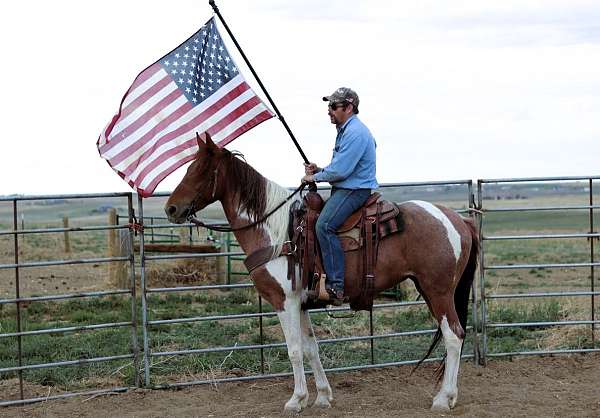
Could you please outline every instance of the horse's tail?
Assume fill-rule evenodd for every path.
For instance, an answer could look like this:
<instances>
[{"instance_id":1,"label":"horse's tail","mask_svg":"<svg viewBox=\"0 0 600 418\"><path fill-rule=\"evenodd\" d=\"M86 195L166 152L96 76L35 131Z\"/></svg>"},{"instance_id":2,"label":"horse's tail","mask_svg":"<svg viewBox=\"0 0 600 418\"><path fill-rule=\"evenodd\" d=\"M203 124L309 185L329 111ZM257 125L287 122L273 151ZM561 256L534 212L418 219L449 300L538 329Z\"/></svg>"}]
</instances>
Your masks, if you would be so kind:
<instances>
[{"instance_id":1,"label":"horse's tail","mask_svg":"<svg viewBox=\"0 0 600 418\"><path fill-rule=\"evenodd\" d=\"M467 263L455 290L454 297L454 304L460 324L466 334L470 292L474 279L478 261L478 257L480 248L478 231L473 218L462 218L469 230L471 238L471 249ZM441 329L438 325L438 328L431 344L425 356L418 362L413 371L417 369L421 364L433 351L441 341L442 335ZM441 366L437 369L437 373L439 380L443 375L445 363L442 359Z\"/></svg>"},{"instance_id":2,"label":"horse's tail","mask_svg":"<svg viewBox=\"0 0 600 418\"><path fill-rule=\"evenodd\" d=\"M468 261L457 286L454 296L454 301L455 307L459 320L461 326L466 334L466 330L468 314L469 300L472 284L474 280L478 261L479 249L479 233L472 218L464 218L463 220L469 229L471 236L471 249Z\"/></svg>"}]
</instances>

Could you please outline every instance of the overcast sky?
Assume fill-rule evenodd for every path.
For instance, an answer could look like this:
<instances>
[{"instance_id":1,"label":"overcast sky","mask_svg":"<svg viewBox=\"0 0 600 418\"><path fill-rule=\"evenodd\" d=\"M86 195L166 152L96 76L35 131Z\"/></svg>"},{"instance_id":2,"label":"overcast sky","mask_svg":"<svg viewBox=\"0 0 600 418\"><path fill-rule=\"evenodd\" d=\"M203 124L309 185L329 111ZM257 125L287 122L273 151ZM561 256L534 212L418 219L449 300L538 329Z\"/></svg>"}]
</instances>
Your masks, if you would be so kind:
<instances>
[{"instance_id":1,"label":"overcast sky","mask_svg":"<svg viewBox=\"0 0 600 418\"><path fill-rule=\"evenodd\" d=\"M354 88L361 98L360 115L378 142L378 181L388 182L472 179L483 178L600 175L600 3L596 0L377 1L329 0L217 0L220 10L310 159L321 166L329 162L335 134L320 97L343 85ZM97 136L118 109L121 98L138 73L190 36L213 14L207 1L178 1L104 0L100 2L22 0L5 3L0 18L2 90L0 105L2 120L0 171L0 194L42 194L129 191L129 187L99 156L96 147ZM237 139L227 147L244 153L247 161L267 177L285 186L296 186L303 173L302 160L280 122L273 118ZM172 190L186 170L182 167L159 185L157 191ZM262 94L230 42L228 46L243 73L258 93Z\"/></svg>"}]
</instances>

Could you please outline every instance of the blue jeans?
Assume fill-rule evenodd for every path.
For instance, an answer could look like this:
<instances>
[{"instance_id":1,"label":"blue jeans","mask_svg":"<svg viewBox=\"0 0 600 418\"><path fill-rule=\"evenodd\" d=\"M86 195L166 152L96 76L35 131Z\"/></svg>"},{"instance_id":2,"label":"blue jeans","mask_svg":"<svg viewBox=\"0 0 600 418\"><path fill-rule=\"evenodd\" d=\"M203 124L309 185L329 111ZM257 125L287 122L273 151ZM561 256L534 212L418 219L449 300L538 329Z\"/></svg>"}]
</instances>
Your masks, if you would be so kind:
<instances>
[{"instance_id":1,"label":"blue jeans","mask_svg":"<svg viewBox=\"0 0 600 418\"><path fill-rule=\"evenodd\" d=\"M360 208L365 202L371 194L371 189L359 189L353 190L347 189L333 188L330 198L326 201L322 211L319 216L316 226L316 231L322 255L324 267L327 277L327 286L332 288L337 291L344 289L344 275L345 271L344 258L344 253L339 239L336 234L337 230L351 214Z\"/></svg>"}]
</instances>

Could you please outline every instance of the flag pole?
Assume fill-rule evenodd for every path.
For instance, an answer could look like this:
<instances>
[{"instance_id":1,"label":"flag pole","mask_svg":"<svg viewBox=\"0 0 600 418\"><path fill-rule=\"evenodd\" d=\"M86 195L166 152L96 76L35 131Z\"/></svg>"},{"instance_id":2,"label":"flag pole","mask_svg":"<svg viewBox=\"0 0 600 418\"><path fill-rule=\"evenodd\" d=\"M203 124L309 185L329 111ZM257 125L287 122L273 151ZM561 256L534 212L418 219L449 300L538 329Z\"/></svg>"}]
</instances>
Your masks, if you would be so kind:
<instances>
[{"instance_id":1,"label":"flag pole","mask_svg":"<svg viewBox=\"0 0 600 418\"><path fill-rule=\"evenodd\" d=\"M256 80L273 108L277 116L282 123L291 138L306 164L310 162L309 161L304 153L283 116L280 112L263 84L247 58L233 34L224 20L214 0L209 0L209 3L219 18L241 55Z\"/></svg>"}]
</instances>

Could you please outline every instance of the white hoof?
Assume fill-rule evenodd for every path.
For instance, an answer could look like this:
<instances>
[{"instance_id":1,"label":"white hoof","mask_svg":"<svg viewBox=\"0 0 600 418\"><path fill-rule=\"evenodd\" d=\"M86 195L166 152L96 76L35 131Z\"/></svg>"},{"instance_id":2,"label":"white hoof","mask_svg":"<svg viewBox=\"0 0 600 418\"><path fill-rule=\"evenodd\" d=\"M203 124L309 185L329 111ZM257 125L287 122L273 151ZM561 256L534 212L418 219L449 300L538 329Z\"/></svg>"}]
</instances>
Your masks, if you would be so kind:
<instances>
[{"instance_id":1,"label":"white hoof","mask_svg":"<svg viewBox=\"0 0 600 418\"><path fill-rule=\"evenodd\" d=\"M313 405L313 407L324 408L331 408L330 400L332 400L332 397L330 396L319 395L315 401Z\"/></svg>"},{"instance_id":2,"label":"white hoof","mask_svg":"<svg viewBox=\"0 0 600 418\"><path fill-rule=\"evenodd\" d=\"M431 407L431 411L436 412L446 412L450 411L450 408L448 404L447 403L439 402L434 401Z\"/></svg>"},{"instance_id":3,"label":"white hoof","mask_svg":"<svg viewBox=\"0 0 600 418\"><path fill-rule=\"evenodd\" d=\"M284 411L288 413L293 413L293 414L301 412L303 408L307 407L308 401L308 393L303 396L298 396L294 395L284 406Z\"/></svg>"},{"instance_id":4,"label":"white hoof","mask_svg":"<svg viewBox=\"0 0 600 418\"><path fill-rule=\"evenodd\" d=\"M289 401L288 401L284 407L284 412L288 414L295 414L300 413L302 409L299 403L297 402L293 403Z\"/></svg>"},{"instance_id":5,"label":"white hoof","mask_svg":"<svg viewBox=\"0 0 600 418\"><path fill-rule=\"evenodd\" d=\"M448 394L443 392L439 392L436 396L433 401L431 409L433 411L448 411L456 406L457 399L457 395Z\"/></svg>"}]
</instances>

